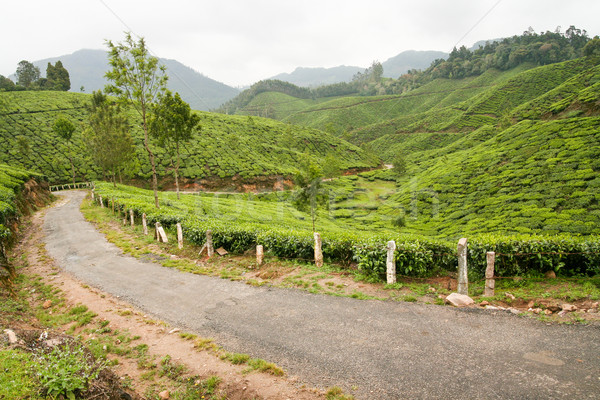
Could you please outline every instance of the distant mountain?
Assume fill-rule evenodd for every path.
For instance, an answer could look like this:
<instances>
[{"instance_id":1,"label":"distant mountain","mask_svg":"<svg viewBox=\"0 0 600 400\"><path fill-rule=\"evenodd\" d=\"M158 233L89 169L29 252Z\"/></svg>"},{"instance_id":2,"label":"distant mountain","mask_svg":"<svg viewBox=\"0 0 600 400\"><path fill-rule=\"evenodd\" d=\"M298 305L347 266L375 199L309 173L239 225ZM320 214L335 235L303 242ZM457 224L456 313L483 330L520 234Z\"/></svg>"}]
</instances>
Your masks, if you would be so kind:
<instances>
[{"instance_id":1,"label":"distant mountain","mask_svg":"<svg viewBox=\"0 0 600 400\"><path fill-rule=\"evenodd\" d=\"M215 108L239 94L239 90L209 78L184 65L177 61L161 58L160 61L166 66L169 77L168 88L174 92L179 92L182 98L189 103L192 109L201 110L207 110ZM71 91L78 93L82 87L86 93L90 93L95 90L103 89L106 83L104 75L108 69L107 54L105 50L98 50L82 49L71 54L32 62L39 68L44 77L48 62L54 63L60 60L69 73L71 82Z\"/></svg>"},{"instance_id":2,"label":"distant mountain","mask_svg":"<svg viewBox=\"0 0 600 400\"><path fill-rule=\"evenodd\" d=\"M445 59L448 57L448 53L437 51L423 51L407 50L393 57L382 63L383 69L384 69L383 76L396 79L411 69L425 69L429 67L434 60L442 58Z\"/></svg>"},{"instance_id":3,"label":"distant mountain","mask_svg":"<svg viewBox=\"0 0 600 400\"><path fill-rule=\"evenodd\" d=\"M339 66L328 68L318 67L298 67L291 73L282 73L268 79L273 80L279 80L288 82L301 87L314 87L324 85L350 81L356 73L364 71L364 68L353 66Z\"/></svg>"},{"instance_id":4,"label":"distant mountain","mask_svg":"<svg viewBox=\"0 0 600 400\"><path fill-rule=\"evenodd\" d=\"M488 43L500 42L504 39L502 38L499 38L495 39L481 40L474 43L469 49L470 51L474 51L485 46Z\"/></svg>"},{"instance_id":5,"label":"distant mountain","mask_svg":"<svg viewBox=\"0 0 600 400\"><path fill-rule=\"evenodd\" d=\"M359 72L363 72L367 67L347 66L339 66L330 68L314 67L298 67L291 73L282 73L267 79L285 81L301 87L314 87L342 82L350 82L355 74ZM426 69L436 59L448 57L448 53L437 51L421 51L409 50L401 53L393 57L382 63L384 70L383 77L397 78L411 69Z\"/></svg>"}]
</instances>

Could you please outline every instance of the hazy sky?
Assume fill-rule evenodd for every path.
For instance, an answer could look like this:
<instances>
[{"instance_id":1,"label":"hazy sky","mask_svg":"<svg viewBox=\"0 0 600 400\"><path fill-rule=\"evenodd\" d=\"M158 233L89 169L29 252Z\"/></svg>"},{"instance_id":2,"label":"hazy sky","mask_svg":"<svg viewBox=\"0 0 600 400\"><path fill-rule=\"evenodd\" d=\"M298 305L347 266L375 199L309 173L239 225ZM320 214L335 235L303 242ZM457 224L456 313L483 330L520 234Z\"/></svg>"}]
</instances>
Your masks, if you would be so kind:
<instances>
[{"instance_id":1,"label":"hazy sky","mask_svg":"<svg viewBox=\"0 0 600 400\"><path fill-rule=\"evenodd\" d=\"M437 50L449 52L455 44L470 46L476 41L520 34L530 26L537 32L552 30L561 25L563 31L570 25L587 30L590 36L600 35L600 0L361 0L214 0L12 0L3 2L0 26L0 74L7 76L15 72L18 62L24 59L31 61L68 54L83 48L105 49L105 38L118 42L124 38L124 31L130 31L145 38L150 49L159 57L175 59L211 78L233 86L247 85L283 72L290 72L296 67L330 67L340 65L369 66L373 60L384 61L406 50Z\"/></svg>"}]
</instances>

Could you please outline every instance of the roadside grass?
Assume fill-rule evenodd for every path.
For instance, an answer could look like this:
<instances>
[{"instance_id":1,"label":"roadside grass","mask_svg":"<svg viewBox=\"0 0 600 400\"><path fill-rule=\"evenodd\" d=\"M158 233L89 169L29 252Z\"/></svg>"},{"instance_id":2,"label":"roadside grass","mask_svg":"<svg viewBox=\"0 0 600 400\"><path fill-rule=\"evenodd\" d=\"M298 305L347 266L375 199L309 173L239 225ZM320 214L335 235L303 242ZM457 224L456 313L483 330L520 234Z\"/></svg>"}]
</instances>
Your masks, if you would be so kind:
<instances>
[{"instance_id":1,"label":"roadside grass","mask_svg":"<svg viewBox=\"0 0 600 400\"><path fill-rule=\"evenodd\" d=\"M191 273L214 276L231 280L242 281L251 286L271 286L300 289L311 293L347 297L364 300L387 300L444 305L444 297L452 292L448 284L449 277L442 279L400 278L397 284L388 285L355 269L329 264L318 267L313 263L300 260L279 259L266 253L263 265L258 266L253 255L237 255L215 256L210 259L198 256L199 248L184 242L184 249L179 249L172 239L169 243L157 243L151 235L144 236L140 225L131 226L118 223L123 216L116 217L109 208L98 208L86 198L80 207L86 218L96 224L99 230L126 253L138 258L150 259L168 267ZM489 298L483 296L485 280L472 278L470 285L470 295L478 303L485 300L510 306L519 303L545 299L557 302L596 301L600 298L600 277L574 279L561 277L553 279L530 277L514 279L497 279L496 284L496 296ZM384 195L389 188L382 186L380 195ZM515 296L515 301L506 296L505 291ZM567 322L583 320L575 316ZM169 238L174 237L174 232L168 231ZM370 184L364 180L360 184Z\"/></svg>"}]
</instances>

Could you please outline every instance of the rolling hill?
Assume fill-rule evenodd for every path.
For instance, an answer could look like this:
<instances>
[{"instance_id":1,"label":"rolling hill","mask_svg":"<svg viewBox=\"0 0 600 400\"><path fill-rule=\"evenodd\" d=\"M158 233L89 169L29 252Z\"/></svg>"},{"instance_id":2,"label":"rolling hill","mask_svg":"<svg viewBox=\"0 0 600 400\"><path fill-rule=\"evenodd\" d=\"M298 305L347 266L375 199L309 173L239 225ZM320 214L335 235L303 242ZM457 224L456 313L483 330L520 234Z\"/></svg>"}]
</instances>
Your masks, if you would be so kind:
<instances>
[{"instance_id":1,"label":"rolling hill","mask_svg":"<svg viewBox=\"0 0 600 400\"><path fill-rule=\"evenodd\" d=\"M223 103L239 94L238 90L209 78L182 64L177 61L160 58L161 63L166 66L169 77L168 88L174 92L179 92L181 96L193 109L206 111L217 107ZM87 94L97 90L103 89L107 82L104 78L104 74L108 70L107 55L106 51L102 50L82 49L71 54L32 62L44 75L48 62L54 63L59 60L63 63L64 67L69 71L71 83L71 91L79 93L82 86Z\"/></svg>"},{"instance_id":2,"label":"rolling hill","mask_svg":"<svg viewBox=\"0 0 600 400\"><path fill-rule=\"evenodd\" d=\"M199 111L201 131L182 149L182 174L186 185L195 188L202 186L243 189L245 184L257 187L271 187L292 176L303 160L310 158L322 164L328 156L336 159L341 169L365 169L377 166L379 161L369 157L364 151L332 135L315 129L295 126L268 119L243 116L229 116ZM70 169L66 154L68 149L52 132L51 126L59 114L65 115L77 125L85 123L86 117L84 106L92 95L76 93L47 91L43 92L10 92L0 93L0 99L8 103L8 108L0 113L0 162L29 169L47 175L51 183L69 182ZM81 142L80 127L74 137L73 146L77 179L98 179L102 176L90 163ZM132 131L137 149L137 168L132 173L132 180L142 185L148 184L151 171L142 144L142 134L138 123L132 123ZM171 187L170 160L157 148L160 173L164 187ZM135 121L135 115L130 113L130 122Z\"/></svg>"}]
</instances>

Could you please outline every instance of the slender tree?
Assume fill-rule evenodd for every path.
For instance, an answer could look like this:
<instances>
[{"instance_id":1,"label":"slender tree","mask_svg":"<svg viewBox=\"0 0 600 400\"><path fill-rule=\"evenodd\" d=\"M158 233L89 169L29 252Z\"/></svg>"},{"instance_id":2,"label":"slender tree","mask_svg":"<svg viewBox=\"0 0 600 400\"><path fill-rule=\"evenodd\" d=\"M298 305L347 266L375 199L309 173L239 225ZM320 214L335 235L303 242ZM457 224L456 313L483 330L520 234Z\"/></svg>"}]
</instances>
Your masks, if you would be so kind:
<instances>
[{"instance_id":1,"label":"slender tree","mask_svg":"<svg viewBox=\"0 0 600 400\"><path fill-rule=\"evenodd\" d=\"M200 119L198 115L192 112L189 104L182 100L177 92L173 97L171 92L167 90L161 98L154 111L150 125L150 131L152 135L158 139L160 146L165 148L170 156L174 172L177 194L177 198L180 198L179 178L180 156L180 143L191 139Z\"/></svg>"},{"instance_id":2,"label":"slender tree","mask_svg":"<svg viewBox=\"0 0 600 400\"><path fill-rule=\"evenodd\" d=\"M66 142L67 156L71 165L73 185L75 184L75 173L72 150L71 148L72 142L72 136L76 129L72 122L65 116L59 115L55 121L53 127L53 131L62 139Z\"/></svg>"},{"instance_id":3,"label":"slender tree","mask_svg":"<svg viewBox=\"0 0 600 400\"><path fill-rule=\"evenodd\" d=\"M298 189L293 200L293 204L299 211L310 212L312 221L313 233L315 230L315 226L316 214L318 207L326 204L327 198L327 194L322 185L322 181L323 175L322 171L318 165L309 160L302 165L300 170L296 175L294 181Z\"/></svg>"},{"instance_id":4,"label":"slender tree","mask_svg":"<svg viewBox=\"0 0 600 400\"><path fill-rule=\"evenodd\" d=\"M165 67L158 64L158 59L150 54L144 39L140 38L137 42L133 39L131 33L126 33L126 38L124 42L115 44L111 41L106 41L109 49L109 65L113 68L104 75L112 83L106 86L106 92L116 95L120 100L129 104L135 109L141 118L142 129L144 133L144 147L148 155L152 171L152 183L155 200L155 206L159 209L158 187L155 156L149 141L149 124L153 108L159 98L166 89L167 76L165 72Z\"/></svg>"},{"instance_id":5,"label":"slender tree","mask_svg":"<svg viewBox=\"0 0 600 400\"><path fill-rule=\"evenodd\" d=\"M83 131L83 142L94 163L102 169L104 176L108 170L111 175L113 184L116 188L116 176L132 159L135 153L134 143L129 131L129 125L127 119L123 114L119 106L108 101L107 97L100 91L94 91L92 97L92 102L86 107L88 112L88 128Z\"/></svg>"}]
</instances>

